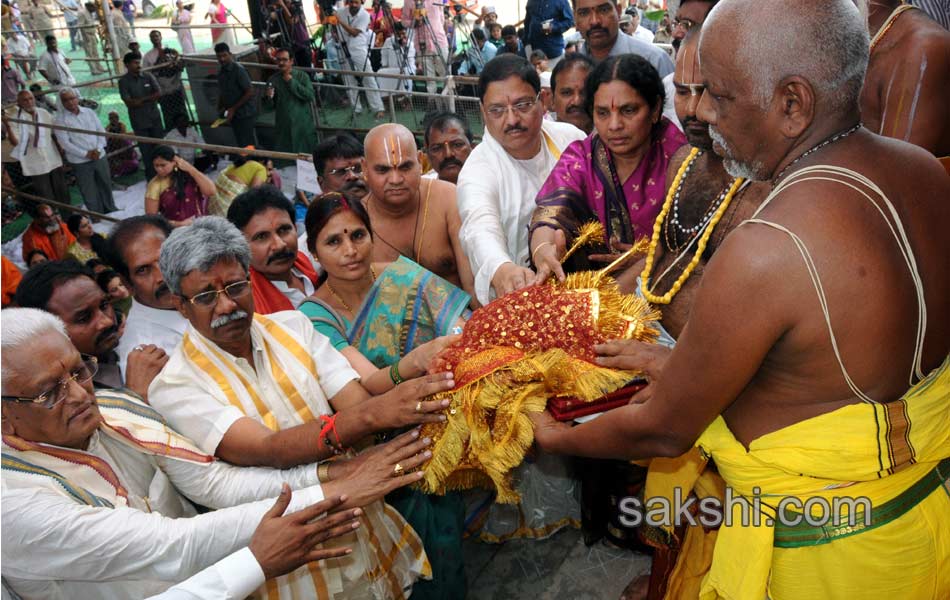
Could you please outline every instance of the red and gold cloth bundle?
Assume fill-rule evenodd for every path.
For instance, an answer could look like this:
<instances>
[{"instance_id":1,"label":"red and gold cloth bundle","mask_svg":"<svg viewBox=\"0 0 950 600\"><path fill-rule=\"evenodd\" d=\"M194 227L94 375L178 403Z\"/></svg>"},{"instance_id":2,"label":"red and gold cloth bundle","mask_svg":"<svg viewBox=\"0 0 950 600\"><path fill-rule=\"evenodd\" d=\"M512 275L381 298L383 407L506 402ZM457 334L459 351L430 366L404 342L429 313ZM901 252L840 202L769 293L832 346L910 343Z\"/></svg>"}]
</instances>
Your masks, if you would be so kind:
<instances>
[{"instance_id":1,"label":"red and gold cloth bundle","mask_svg":"<svg viewBox=\"0 0 950 600\"><path fill-rule=\"evenodd\" d=\"M509 471L520 464L533 441L533 428L528 414L544 410L549 398L569 396L591 402L619 388L637 376L637 372L605 368L594 364L594 344L613 339L655 340L658 332L650 326L660 317L644 299L621 293L614 280L600 271L569 274L564 282L553 281L514 292L475 311L465 327L460 341L443 351L440 358L455 375L456 388L432 397L451 400L446 422L424 425L422 434L433 439L433 457L424 467L426 476L419 486L428 493L443 493L448 490L490 486L497 490L497 503L513 503L520 500L509 479Z\"/></svg>"}]
</instances>

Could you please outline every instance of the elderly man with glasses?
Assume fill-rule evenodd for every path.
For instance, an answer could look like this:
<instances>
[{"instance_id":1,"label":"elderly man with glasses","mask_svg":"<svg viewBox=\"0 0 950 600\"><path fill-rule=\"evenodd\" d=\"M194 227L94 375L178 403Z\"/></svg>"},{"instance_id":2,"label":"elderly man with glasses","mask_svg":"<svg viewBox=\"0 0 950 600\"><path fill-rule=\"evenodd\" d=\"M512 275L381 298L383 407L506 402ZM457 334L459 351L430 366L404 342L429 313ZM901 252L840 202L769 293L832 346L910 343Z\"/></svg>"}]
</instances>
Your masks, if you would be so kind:
<instances>
[{"instance_id":1,"label":"elderly man with glasses","mask_svg":"<svg viewBox=\"0 0 950 600\"><path fill-rule=\"evenodd\" d=\"M572 124L543 120L544 109L539 101L540 81L538 74L524 58L509 53L489 61L479 78L478 89L486 130L483 142L470 153L458 177L458 203L462 224L459 236L463 250L471 262L477 299L482 304L534 282L536 274L529 268L528 227L535 205L535 197L565 148L574 141L587 136Z\"/></svg>"},{"instance_id":2,"label":"elderly man with glasses","mask_svg":"<svg viewBox=\"0 0 950 600\"><path fill-rule=\"evenodd\" d=\"M149 389L149 401L173 427L195 440L201 451L238 464L285 468L342 455L374 433L443 420L448 401L424 401L425 397L455 387L450 375L442 374L407 381L378 396L370 396L343 355L334 349L327 338L316 332L308 317L297 311L282 311L267 315L257 314L249 276L251 253L243 234L223 217L201 217L191 225L174 230L162 246L159 265L178 311L190 322L181 342ZM315 587L329 590L335 597L388 599L408 596L414 582L432 572L417 534L394 510L379 502L365 506L367 526L341 542L362 549L343 560L328 562L324 571L286 581L286 590L296 597L312 597ZM324 482L346 477L347 463L320 473ZM391 476L402 478L409 467L405 461L392 466ZM367 461L378 448L360 456Z\"/></svg>"},{"instance_id":3,"label":"elderly man with glasses","mask_svg":"<svg viewBox=\"0 0 950 600\"><path fill-rule=\"evenodd\" d=\"M168 425L154 409L128 390L93 391L92 379L97 371L96 359L80 353L67 336L66 326L53 314L30 308L5 309L2 324L3 541L1 566L5 585L21 598L143 598L162 591L204 569L200 580L192 580L162 598L200 597L209 600L244 597L252 593L281 598L293 575L277 577L304 564L295 584L312 592L314 585L331 579L334 560L349 561L368 552L354 540L352 532L370 529L367 520L353 520L371 512L385 493L419 480L422 473L403 474L423 463L425 442L407 434L378 449L373 455L321 465L310 463L288 469L240 467L214 459ZM191 501L216 510L198 515ZM328 538L340 538L332 548L319 547ZM321 473L335 474L333 481L321 482Z\"/></svg>"}]
</instances>

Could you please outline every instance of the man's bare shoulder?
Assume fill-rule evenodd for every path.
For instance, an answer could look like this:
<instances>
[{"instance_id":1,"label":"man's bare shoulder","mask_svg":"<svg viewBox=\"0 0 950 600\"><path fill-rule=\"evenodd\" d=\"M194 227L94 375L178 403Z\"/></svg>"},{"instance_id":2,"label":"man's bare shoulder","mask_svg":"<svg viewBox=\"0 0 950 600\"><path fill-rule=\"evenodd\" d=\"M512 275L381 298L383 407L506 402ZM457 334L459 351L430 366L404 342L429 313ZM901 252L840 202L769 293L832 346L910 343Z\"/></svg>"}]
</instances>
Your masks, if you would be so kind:
<instances>
[{"instance_id":1,"label":"man's bare shoulder","mask_svg":"<svg viewBox=\"0 0 950 600\"><path fill-rule=\"evenodd\" d=\"M685 144L678 149L676 151L670 159L667 169L666 178L666 185L668 191L671 187L676 174L688 156L692 149L692 148L689 144Z\"/></svg>"},{"instance_id":2,"label":"man's bare shoulder","mask_svg":"<svg viewBox=\"0 0 950 600\"><path fill-rule=\"evenodd\" d=\"M457 207L456 201L457 191L456 184L438 179L429 179L427 183L423 183L422 186L431 186L430 190L421 190L423 197L428 194L432 203L433 208L437 206L444 211L448 206Z\"/></svg>"}]
</instances>

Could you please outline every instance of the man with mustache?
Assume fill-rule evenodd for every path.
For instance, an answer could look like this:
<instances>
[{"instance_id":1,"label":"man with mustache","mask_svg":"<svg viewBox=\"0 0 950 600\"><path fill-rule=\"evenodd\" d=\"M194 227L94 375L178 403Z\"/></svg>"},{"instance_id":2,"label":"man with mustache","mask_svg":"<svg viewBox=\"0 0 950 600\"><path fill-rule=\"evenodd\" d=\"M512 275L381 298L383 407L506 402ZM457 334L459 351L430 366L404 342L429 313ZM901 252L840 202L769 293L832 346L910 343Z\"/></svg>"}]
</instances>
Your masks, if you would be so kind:
<instances>
[{"instance_id":1,"label":"man with mustache","mask_svg":"<svg viewBox=\"0 0 950 600\"><path fill-rule=\"evenodd\" d=\"M362 160L364 153L364 147L352 134L342 133L330 137L322 141L313 151L313 160L319 183L322 192L337 192L344 193L351 199L361 199L369 192L363 177Z\"/></svg>"},{"instance_id":2,"label":"man with mustache","mask_svg":"<svg viewBox=\"0 0 950 600\"><path fill-rule=\"evenodd\" d=\"M565 148L572 142L587 136L571 124L544 120L544 108L539 100L541 85L539 75L526 59L512 54L503 54L488 62L479 78L478 89L486 130L484 140L472 151L458 178L458 205L462 223L459 235L462 249L469 260L474 274L475 295L482 304L532 283L536 277L529 267L528 227L535 205L535 197Z\"/></svg>"},{"instance_id":3,"label":"man with mustache","mask_svg":"<svg viewBox=\"0 0 950 600\"><path fill-rule=\"evenodd\" d=\"M292 310L314 293L319 280L307 254L298 250L298 238L294 220L294 208L290 201L274 186L264 185L247 191L237 196L228 209L227 217L244 235L250 248L250 277L256 310L260 314L268 314L282 310Z\"/></svg>"},{"instance_id":4,"label":"man with mustache","mask_svg":"<svg viewBox=\"0 0 950 600\"><path fill-rule=\"evenodd\" d=\"M661 78L673 72L674 68L673 62L663 50L651 44L634 38L619 30L621 7L617 0L574 0L574 10L576 29L584 37L584 44L580 51L589 55L596 62L602 61L608 57L623 54L636 54L644 58L657 69Z\"/></svg>"},{"instance_id":5,"label":"man with mustache","mask_svg":"<svg viewBox=\"0 0 950 600\"><path fill-rule=\"evenodd\" d=\"M716 4L719 0L683 0L676 8L673 22L672 41L672 45L678 52L682 42L685 38L688 32L695 27L701 26L709 12Z\"/></svg>"},{"instance_id":6,"label":"man with mustache","mask_svg":"<svg viewBox=\"0 0 950 600\"><path fill-rule=\"evenodd\" d=\"M708 264L680 338L668 356L644 363L635 345L619 341L599 347L603 366L643 369L652 382L626 406L574 429L539 417L534 442L547 450L629 460L678 456L698 445L714 462L733 498L763 498L751 511L763 518L737 519L720 526L710 569L701 583L700 598L947 598L950 581L938 565L950 560L950 497L946 494L950 382L950 318L940 308L950 303L948 178L936 158L914 145L874 134L861 126L860 96L870 53L866 25L851 0L801 0L793 12L781 0L721 0L704 24L699 47L703 91L696 114L709 125L714 148L730 177L749 177L771 188L758 209L723 241ZM662 278L650 253L644 271L644 297L665 306L691 274ZM748 29L744 24L781 20L783 27ZM672 207L666 203L658 221L657 237ZM829 30L837 42L816 49ZM842 498L860 501L860 506L838 504Z\"/></svg>"},{"instance_id":7,"label":"man with mustache","mask_svg":"<svg viewBox=\"0 0 950 600\"><path fill-rule=\"evenodd\" d=\"M22 239L22 254L27 266L31 266L30 261L31 255L36 251L40 251L46 258L55 260L65 258L67 248L76 241L74 236L55 210L47 203L27 204L27 213L33 218L29 227L24 233Z\"/></svg>"},{"instance_id":8,"label":"man with mustache","mask_svg":"<svg viewBox=\"0 0 950 600\"><path fill-rule=\"evenodd\" d=\"M174 230L162 246L160 263L177 309L190 323L184 336L150 389L150 403L178 430L195 441L203 452L237 464L286 468L343 454L374 433L446 418L436 414L448 407L449 401L425 401L424 397L455 387L450 374L439 374L406 382L379 396L370 397L344 356L336 351L303 313L293 310L257 315L249 277L251 253L242 232L222 217L201 217L191 225ZM315 587L329 589L329 597L386 599L406 597L415 580L431 572L418 537L397 513L378 502L365 507L367 527L346 543L365 549L341 560L329 562L319 581L310 577L298 577L281 585L280 597L312 597ZM321 472L321 480L334 481L349 471L348 463ZM404 476L407 466L399 463L391 472L395 479ZM372 458L378 447L361 456Z\"/></svg>"},{"instance_id":9,"label":"man with mustache","mask_svg":"<svg viewBox=\"0 0 950 600\"><path fill-rule=\"evenodd\" d=\"M171 352L179 342L187 326L187 322L174 308L172 296L159 269L158 263L161 246L173 227L161 215L142 215L123 220L114 226L110 234L104 258L127 282L133 294L133 301L126 320L125 329L118 346L119 364L122 373L127 376L129 366L127 361L131 353L139 352L151 345L167 353Z\"/></svg>"},{"instance_id":10,"label":"man with mustache","mask_svg":"<svg viewBox=\"0 0 950 600\"><path fill-rule=\"evenodd\" d=\"M425 151L432 170L424 175L423 178L436 177L441 180L456 184L461 170L473 148L471 130L463 117L455 113L446 112L435 115L426 128L424 139L425 143Z\"/></svg>"},{"instance_id":11,"label":"man with mustache","mask_svg":"<svg viewBox=\"0 0 950 600\"><path fill-rule=\"evenodd\" d=\"M589 134L593 128L592 118L585 109L585 81L588 74L594 65L593 61L588 55L580 53L574 53L565 56L554 68L551 75L551 90L553 101L553 108L558 121L569 123Z\"/></svg>"},{"instance_id":12,"label":"man with mustache","mask_svg":"<svg viewBox=\"0 0 950 600\"><path fill-rule=\"evenodd\" d=\"M82 354L94 357L98 360L99 368L92 381L97 388L128 388L146 400L148 387L167 360L165 351L150 345L133 352L128 358L127 377L123 378L118 367L118 355L115 350L119 343L120 335L117 318L109 297L98 285L90 269L71 259L46 262L31 269L24 275L15 295L17 305L26 308L37 308L54 314L64 322L69 339Z\"/></svg>"},{"instance_id":13,"label":"man with mustache","mask_svg":"<svg viewBox=\"0 0 950 600\"><path fill-rule=\"evenodd\" d=\"M373 261L378 262L391 262L405 256L472 295L473 283L471 268L459 242L460 221L455 194L455 186L439 179L423 178L414 136L404 126L397 124L383 124L372 129L366 136L366 155L363 161L363 171L370 192L362 201L370 217L375 241L373 245Z\"/></svg>"},{"instance_id":14,"label":"man with mustache","mask_svg":"<svg viewBox=\"0 0 950 600\"><path fill-rule=\"evenodd\" d=\"M277 577L309 562L297 578L305 582L322 580L330 569L314 562L365 553L365 548L353 544L353 531L370 525L362 517L385 493L420 480L422 472L393 477L396 463L407 472L423 462L425 442L409 433L378 449L373 455L321 465L311 463L284 470L235 466L216 460L168 426L155 410L127 391L92 389L98 363L79 352L67 337L65 325L51 313L31 308L5 309L2 322L3 590L18 598L144 598L160 592L204 568L201 575L157 598L215 598L274 597L288 581ZM335 474L333 481L320 482L323 470ZM192 503L213 509L198 515ZM320 545L333 537L338 543L327 549ZM311 585L309 594L295 597L317 598Z\"/></svg>"}]
</instances>

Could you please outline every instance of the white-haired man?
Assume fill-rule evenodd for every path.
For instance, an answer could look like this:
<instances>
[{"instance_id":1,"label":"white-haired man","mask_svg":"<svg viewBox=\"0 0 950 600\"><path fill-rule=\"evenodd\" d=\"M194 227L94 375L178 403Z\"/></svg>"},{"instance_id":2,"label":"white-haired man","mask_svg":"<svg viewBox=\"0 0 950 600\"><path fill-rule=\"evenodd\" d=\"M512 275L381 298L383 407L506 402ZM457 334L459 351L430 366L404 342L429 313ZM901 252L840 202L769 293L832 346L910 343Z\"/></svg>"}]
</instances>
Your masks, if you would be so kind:
<instances>
[{"instance_id":1,"label":"white-haired man","mask_svg":"<svg viewBox=\"0 0 950 600\"><path fill-rule=\"evenodd\" d=\"M78 186L86 208L99 213L106 213L118 210L114 203L108 159L106 157L106 136L93 133L82 133L74 131L56 130L55 136L76 176ZM100 119L93 110L79 105L79 94L75 89L67 87L60 90L59 95L63 110L59 111L55 121L57 125L105 134Z\"/></svg>"},{"instance_id":2,"label":"white-haired man","mask_svg":"<svg viewBox=\"0 0 950 600\"><path fill-rule=\"evenodd\" d=\"M315 463L286 470L234 466L215 460L167 425L159 414L133 394L110 390L94 394L91 380L97 367L94 359L80 354L67 337L64 324L54 315L36 309L6 309L2 323L2 529L2 576L21 598L142 598L163 590L238 551L208 575L212 581L197 596L207 599L245 597L252 586L304 562L345 555L340 549L320 551L313 546L333 536L349 533L359 512L348 510L310 527L305 524L327 511L366 505L397 487L419 480L421 473L392 477L394 463L409 469L422 463L425 443L408 434L348 468L349 474L321 486ZM280 534L287 551L270 535L251 537L262 518L266 530L284 509L297 515L281 525L291 530ZM189 501L218 510L197 516ZM297 490L289 503L287 485ZM282 496L276 507L272 497ZM325 495L334 500L322 504Z\"/></svg>"},{"instance_id":3,"label":"white-haired man","mask_svg":"<svg viewBox=\"0 0 950 600\"><path fill-rule=\"evenodd\" d=\"M204 217L187 226L174 230L162 246L159 266L178 310L190 324L166 366L149 388L149 401L171 424L196 441L203 452L240 464L286 467L341 454L374 432L445 419L443 415L429 414L444 410L449 401L422 401L424 397L455 386L448 374L410 381L372 399L359 383L357 374L302 313L289 310L266 315L256 314L249 278L250 251L242 232L222 217ZM300 577L282 582L281 594L314 595L322 586L343 598L397 598L407 595L416 579L431 572L419 538L397 512L380 502L365 508L370 527L356 534L365 552L329 563L320 580ZM398 464L393 474L401 475L404 467Z\"/></svg>"},{"instance_id":4,"label":"white-haired man","mask_svg":"<svg viewBox=\"0 0 950 600\"><path fill-rule=\"evenodd\" d=\"M698 444L714 461L733 499L749 498L744 507L727 504L733 519L722 524L700 598L950 598L950 531L949 473L950 315L939 308L950 305L948 178L936 158L918 147L874 134L861 127L859 101L870 49L866 26L851 0L801 0L793 12L781 0L722 0L706 19L700 39L700 69L705 87L696 115L709 125L714 148L729 174L770 183L773 189L751 218L740 223L719 246L705 270L685 327L667 359L646 364L636 343L614 342L602 347L600 365L654 371L651 383L631 404L574 429L539 417L535 440L542 448L587 456L632 459L679 455ZM648 259L642 289L650 302L666 303L688 275L654 286L658 274ZM782 18L782 28L748 28L744 24L770 22ZM815 46L831 30L836 44Z\"/></svg>"}]
</instances>

